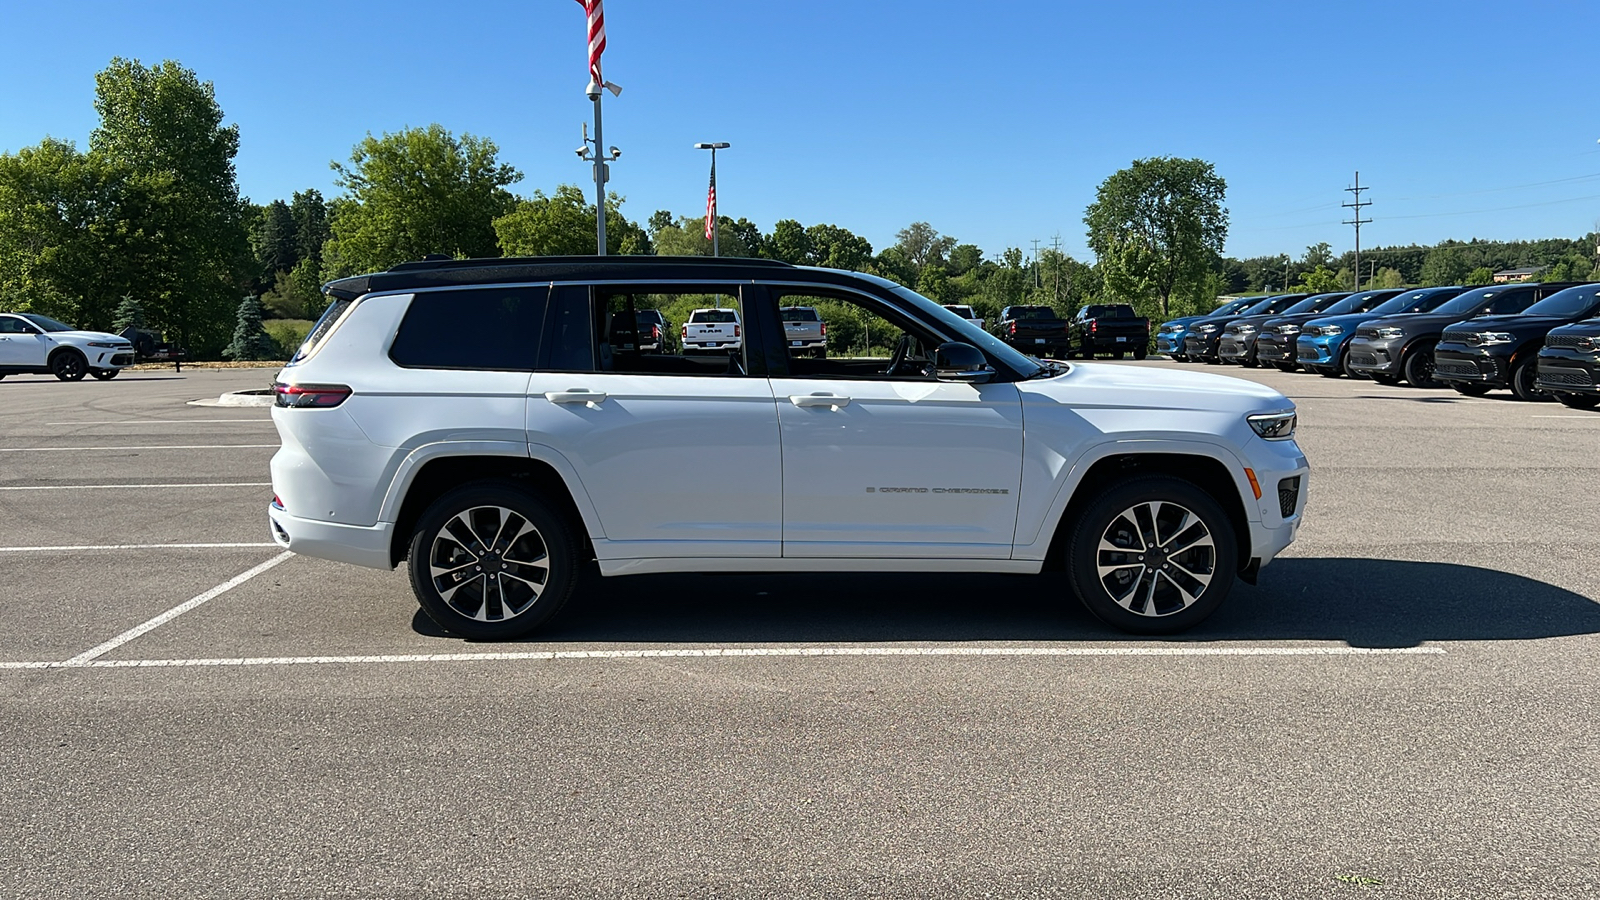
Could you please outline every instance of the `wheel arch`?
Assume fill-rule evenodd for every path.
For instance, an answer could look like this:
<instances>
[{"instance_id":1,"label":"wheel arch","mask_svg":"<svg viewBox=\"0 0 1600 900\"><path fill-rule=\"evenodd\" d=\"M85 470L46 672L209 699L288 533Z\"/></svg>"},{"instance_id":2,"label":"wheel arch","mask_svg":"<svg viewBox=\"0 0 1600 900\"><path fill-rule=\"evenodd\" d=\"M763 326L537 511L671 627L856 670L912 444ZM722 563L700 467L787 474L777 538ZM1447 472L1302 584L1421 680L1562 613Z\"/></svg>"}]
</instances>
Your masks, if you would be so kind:
<instances>
[{"instance_id":1,"label":"wheel arch","mask_svg":"<svg viewBox=\"0 0 1600 900\"><path fill-rule=\"evenodd\" d=\"M1045 570L1065 570L1065 555L1072 527L1087 506L1102 493L1113 485L1134 477L1150 475L1168 475L1188 481L1207 493L1224 509L1236 534L1237 561L1240 572L1251 564L1252 547L1250 521L1234 475L1223 460L1205 453L1160 451L1112 453L1097 460L1083 473L1061 515L1057 518L1045 562Z\"/></svg>"}]
</instances>

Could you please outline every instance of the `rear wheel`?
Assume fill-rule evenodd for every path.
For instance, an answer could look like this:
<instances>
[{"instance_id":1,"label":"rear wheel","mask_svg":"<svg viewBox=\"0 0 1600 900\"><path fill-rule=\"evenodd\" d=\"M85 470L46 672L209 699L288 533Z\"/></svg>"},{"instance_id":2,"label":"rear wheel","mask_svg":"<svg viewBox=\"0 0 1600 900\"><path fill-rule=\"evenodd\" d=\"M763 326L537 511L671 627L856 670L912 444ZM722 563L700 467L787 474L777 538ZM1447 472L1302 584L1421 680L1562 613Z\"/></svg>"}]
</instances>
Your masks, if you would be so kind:
<instances>
[{"instance_id":1,"label":"rear wheel","mask_svg":"<svg viewBox=\"0 0 1600 900\"><path fill-rule=\"evenodd\" d=\"M53 374L61 381L79 381L83 379L88 371L87 359L79 352L71 349L64 349L55 353L50 359L50 367Z\"/></svg>"},{"instance_id":2,"label":"rear wheel","mask_svg":"<svg viewBox=\"0 0 1600 900\"><path fill-rule=\"evenodd\" d=\"M1236 571L1236 536L1225 512L1210 495L1191 482L1168 476L1145 476L1115 484L1094 500L1076 523L1068 548L1069 578L1078 597L1096 618L1125 631L1143 634L1174 633L1191 627L1209 616L1229 593Z\"/></svg>"},{"instance_id":3,"label":"rear wheel","mask_svg":"<svg viewBox=\"0 0 1600 900\"><path fill-rule=\"evenodd\" d=\"M1570 408L1588 410L1600 406L1600 395L1595 395L1560 393L1555 396L1564 405Z\"/></svg>"},{"instance_id":4,"label":"rear wheel","mask_svg":"<svg viewBox=\"0 0 1600 900\"><path fill-rule=\"evenodd\" d=\"M1404 357L1402 367L1405 380L1413 387L1430 389L1444 386L1434 378L1434 368L1433 345L1429 344L1415 348Z\"/></svg>"},{"instance_id":5,"label":"rear wheel","mask_svg":"<svg viewBox=\"0 0 1600 900\"><path fill-rule=\"evenodd\" d=\"M1147 358L1148 354L1148 349L1144 347L1138 347L1133 351L1133 355L1136 360L1143 360Z\"/></svg>"},{"instance_id":6,"label":"rear wheel","mask_svg":"<svg viewBox=\"0 0 1600 900\"><path fill-rule=\"evenodd\" d=\"M1487 385L1472 383L1455 383L1450 386L1458 392L1466 396L1479 397L1486 395L1491 388Z\"/></svg>"},{"instance_id":7,"label":"rear wheel","mask_svg":"<svg viewBox=\"0 0 1600 900\"><path fill-rule=\"evenodd\" d=\"M526 635L553 617L570 596L578 573L577 537L568 519L543 499L507 482L484 482L451 490L432 504L421 519L411 542L409 568L413 590L425 613L444 629L470 639L501 640Z\"/></svg>"},{"instance_id":8,"label":"rear wheel","mask_svg":"<svg viewBox=\"0 0 1600 900\"><path fill-rule=\"evenodd\" d=\"M1537 373L1536 359L1530 359L1519 364L1513 371L1511 378L1511 388L1518 400L1529 402L1546 402L1552 399L1551 394L1538 388L1536 383Z\"/></svg>"}]
</instances>

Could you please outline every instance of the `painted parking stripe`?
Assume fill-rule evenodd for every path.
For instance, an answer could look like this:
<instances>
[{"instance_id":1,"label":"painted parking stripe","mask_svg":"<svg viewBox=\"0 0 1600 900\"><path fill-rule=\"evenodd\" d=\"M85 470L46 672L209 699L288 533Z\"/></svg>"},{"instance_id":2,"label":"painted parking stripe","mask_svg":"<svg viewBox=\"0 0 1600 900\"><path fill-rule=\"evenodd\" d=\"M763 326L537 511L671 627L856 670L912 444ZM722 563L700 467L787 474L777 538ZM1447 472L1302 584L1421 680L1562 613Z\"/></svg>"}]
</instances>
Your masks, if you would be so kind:
<instances>
[{"instance_id":1,"label":"painted parking stripe","mask_svg":"<svg viewBox=\"0 0 1600 900\"><path fill-rule=\"evenodd\" d=\"M269 570L293 556L291 552L286 551L147 621L60 664L63 667L80 667L142 635L159 627Z\"/></svg>"},{"instance_id":2,"label":"painted parking stripe","mask_svg":"<svg viewBox=\"0 0 1600 900\"><path fill-rule=\"evenodd\" d=\"M209 543L135 544L76 545L0 547L0 553L55 552L152 550L169 549L270 548L279 545L269 542L214 542Z\"/></svg>"},{"instance_id":3,"label":"painted parking stripe","mask_svg":"<svg viewBox=\"0 0 1600 900\"><path fill-rule=\"evenodd\" d=\"M133 419L78 422L56 422L42 423L47 427L109 426L122 425L165 424L238 424L242 423L253 424L272 424L272 420L267 418L203 419L171 419L131 418Z\"/></svg>"},{"instance_id":4,"label":"painted parking stripe","mask_svg":"<svg viewBox=\"0 0 1600 900\"><path fill-rule=\"evenodd\" d=\"M173 488L253 487L271 486L271 482L227 482L223 483L131 484L63 485L0 486L0 491L40 491L63 490L119 490Z\"/></svg>"},{"instance_id":5,"label":"painted parking stripe","mask_svg":"<svg viewBox=\"0 0 1600 900\"><path fill-rule=\"evenodd\" d=\"M0 453L53 452L110 452L164 450L191 450L279 448L281 444L274 443L270 444L259 444L199 445L158 445L119 447L91 447L85 446L71 447L0 448Z\"/></svg>"},{"instance_id":6,"label":"painted parking stripe","mask_svg":"<svg viewBox=\"0 0 1600 900\"><path fill-rule=\"evenodd\" d=\"M245 667L347 664L390 664L684 658L827 657L883 658L894 657L1201 657L1311 657L1426 656L1446 654L1442 647L1362 648L1341 646L1259 647L1140 646L1132 647L1017 647L1013 646L955 647L732 647L601 650L525 651L462 653L117 660L100 660L84 655L65 662L0 662L0 669Z\"/></svg>"}]
</instances>

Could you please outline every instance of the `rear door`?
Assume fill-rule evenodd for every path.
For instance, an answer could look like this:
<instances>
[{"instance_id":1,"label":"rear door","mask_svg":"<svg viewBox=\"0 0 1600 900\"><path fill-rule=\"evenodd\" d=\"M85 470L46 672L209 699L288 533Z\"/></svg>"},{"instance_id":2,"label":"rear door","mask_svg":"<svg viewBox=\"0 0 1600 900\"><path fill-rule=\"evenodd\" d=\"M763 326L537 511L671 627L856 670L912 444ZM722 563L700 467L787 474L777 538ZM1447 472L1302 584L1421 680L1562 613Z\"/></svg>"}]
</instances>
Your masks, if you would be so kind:
<instances>
[{"instance_id":1,"label":"rear door","mask_svg":"<svg viewBox=\"0 0 1600 900\"><path fill-rule=\"evenodd\" d=\"M672 325L682 323L694 308L720 304L729 311L738 310L744 288L734 285L558 285L552 295L539 369L532 374L526 400L526 431L535 456L554 452L571 464L595 508L604 533L594 537L597 555L608 560L711 557L778 557L781 549L781 464L777 415L771 388L760 366L752 373L743 352L688 356L666 352L645 354L627 347L629 334L609 332L609 323L630 321L633 308L658 308Z\"/></svg>"}]
</instances>

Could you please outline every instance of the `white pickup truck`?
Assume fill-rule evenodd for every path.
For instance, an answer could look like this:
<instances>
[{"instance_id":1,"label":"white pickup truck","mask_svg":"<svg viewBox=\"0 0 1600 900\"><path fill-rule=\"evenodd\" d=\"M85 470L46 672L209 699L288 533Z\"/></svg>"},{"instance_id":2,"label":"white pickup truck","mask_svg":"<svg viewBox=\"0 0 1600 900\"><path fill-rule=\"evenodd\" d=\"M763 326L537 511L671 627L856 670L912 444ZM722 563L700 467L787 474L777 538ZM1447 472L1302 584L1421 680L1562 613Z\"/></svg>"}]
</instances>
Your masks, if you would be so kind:
<instances>
[{"instance_id":1,"label":"white pickup truck","mask_svg":"<svg viewBox=\"0 0 1600 900\"><path fill-rule=\"evenodd\" d=\"M708 351L727 352L740 350L742 343L742 331L740 318L737 310L721 308L701 308L692 311L686 324L682 326L681 339L684 353Z\"/></svg>"},{"instance_id":2,"label":"white pickup truck","mask_svg":"<svg viewBox=\"0 0 1600 900\"><path fill-rule=\"evenodd\" d=\"M826 357L826 325L814 307L790 306L780 308L780 314L790 355L795 357L807 352L819 358Z\"/></svg>"}]
</instances>

